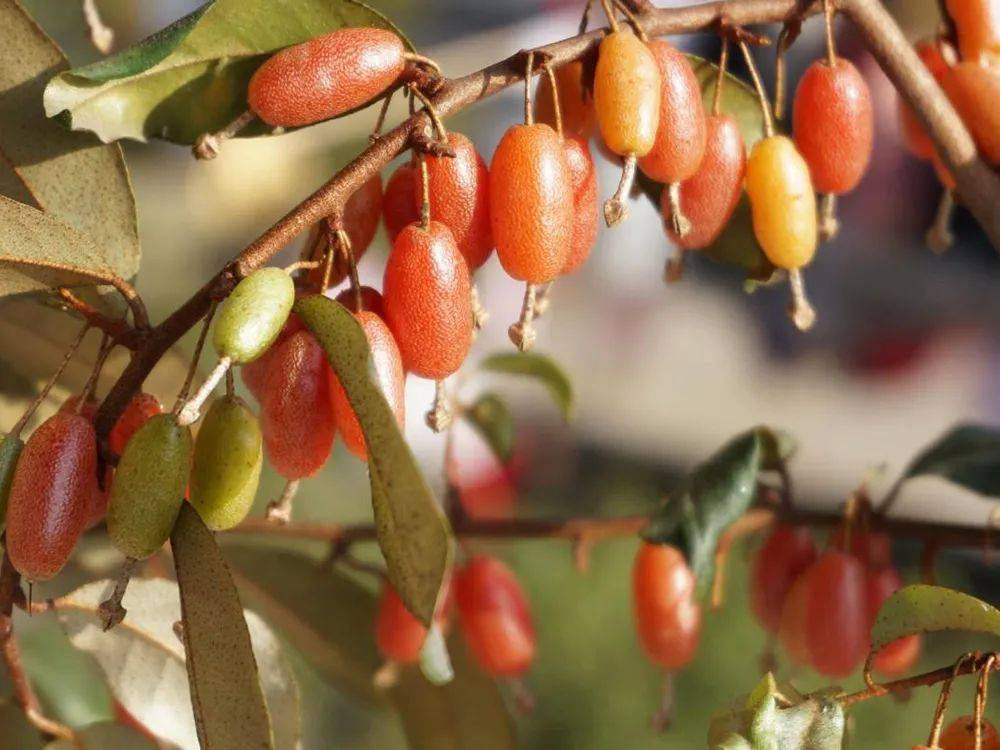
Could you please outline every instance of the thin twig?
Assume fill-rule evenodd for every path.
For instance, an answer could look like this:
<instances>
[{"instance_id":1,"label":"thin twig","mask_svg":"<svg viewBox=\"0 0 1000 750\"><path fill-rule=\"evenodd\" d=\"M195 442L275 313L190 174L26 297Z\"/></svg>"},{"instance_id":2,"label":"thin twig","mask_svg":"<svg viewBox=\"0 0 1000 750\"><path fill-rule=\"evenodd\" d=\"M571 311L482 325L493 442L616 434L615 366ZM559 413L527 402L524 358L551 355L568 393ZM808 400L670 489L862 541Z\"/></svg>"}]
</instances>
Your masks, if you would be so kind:
<instances>
[{"instance_id":1,"label":"thin twig","mask_svg":"<svg viewBox=\"0 0 1000 750\"><path fill-rule=\"evenodd\" d=\"M58 379L78 349L90 327L89 323L86 323L66 353L56 370L33 401L29 405L22 416L9 431L8 435L18 437L39 406L43 402Z\"/></svg>"}]
</instances>

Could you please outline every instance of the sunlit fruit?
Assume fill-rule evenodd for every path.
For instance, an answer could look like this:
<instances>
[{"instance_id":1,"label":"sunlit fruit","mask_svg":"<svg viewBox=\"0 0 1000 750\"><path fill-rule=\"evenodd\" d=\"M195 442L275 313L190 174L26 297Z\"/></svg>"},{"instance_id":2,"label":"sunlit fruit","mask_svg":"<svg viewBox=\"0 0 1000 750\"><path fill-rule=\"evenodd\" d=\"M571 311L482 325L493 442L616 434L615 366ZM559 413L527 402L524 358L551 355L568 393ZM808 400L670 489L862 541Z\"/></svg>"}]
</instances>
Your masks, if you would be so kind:
<instances>
[{"instance_id":1,"label":"sunlit fruit","mask_svg":"<svg viewBox=\"0 0 1000 750\"><path fill-rule=\"evenodd\" d=\"M653 148L660 119L661 78L656 58L650 48L629 29L609 33L600 44L594 80L594 102L597 120L602 139L609 149L619 155L644 156Z\"/></svg>"},{"instance_id":2,"label":"sunlit fruit","mask_svg":"<svg viewBox=\"0 0 1000 750\"><path fill-rule=\"evenodd\" d=\"M278 336L287 319L294 303L295 291L291 277L280 268L269 267L253 272L239 283L223 304L216 317L213 336L214 347L220 356L229 357L236 365L250 362L261 356Z\"/></svg>"},{"instance_id":3,"label":"sunlit fruit","mask_svg":"<svg viewBox=\"0 0 1000 750\"><path fill-rule=\"evenodd\" d=\"M580 61L573 61L554 69L563 130L564 134L574 134L587 138L592 134L594 123L594 110L593 97L584 85L584 63ZM535 120L556 127L555 109L552 88L546 78L540 81L535 98Z\"/></svg>"},{"instance_id":4,"label":"sunlit fruit","mask_svg":"<svg viewBox=\"0 0 1000 750\"><path fill-rule=\"evenodd\" d=\"M564 136L564 151L572 188L574 217L569 255L560 273L565 274L571 273L579 269L587 259L596 241L599 215L597 179L595 165L587 142L580 136L569 134Z\"/></svg>"}]
</instances>

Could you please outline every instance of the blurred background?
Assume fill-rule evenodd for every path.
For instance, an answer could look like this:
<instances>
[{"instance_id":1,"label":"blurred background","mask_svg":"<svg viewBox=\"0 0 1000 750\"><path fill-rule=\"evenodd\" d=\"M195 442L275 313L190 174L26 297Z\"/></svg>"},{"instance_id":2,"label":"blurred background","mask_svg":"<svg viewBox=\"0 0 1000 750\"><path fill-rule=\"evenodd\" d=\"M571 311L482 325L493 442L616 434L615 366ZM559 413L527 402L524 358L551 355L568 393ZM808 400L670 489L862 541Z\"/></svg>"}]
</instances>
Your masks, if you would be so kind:
<instances>
[{"instance_id":1,"label":"blurred background","mask_svg":"<svg viewBox=\"0 0 1000 750\"><path fill-rule=\"evenodd\" d=\"M937 256L923 244L941 192L930 166L911 157L900 142L893 89L844 22L837 43L867 76L876 109L876 148L871 168L858 189L840 201L841 235L821 249L805 276L820 322L807 336L796 332L785 315L787 290L782 284L745 294L741 272L693 255L681 284L664 285L661 269L671 251L653 205L638 197L625 227L602 231L588 265L554 287L552 309L540 323L538 348L565 366L578 392L575 418L567 425L537 387L472 379L463 386L463 398L496 384L514 405L518 437L513 465L501 468L472 431L460 427L456 437L463 502L470 513L525 517L648 514L683 474L735 433L761 422L788 430L800 443L791 467L800 504L834 511L866 476L877 498L916 452L957 421L1000 422L998 257L968 213L957 211L954 248ZM502 556L519 574L532 601L539 639L538 660L527 681L538 700L534 713L514 718L518 746L523 748L704 747L709 715L755 685L767 639L747 609L745 566L754 545L740 546L733 558L726 607L707 618L699 658L677 681L677 723L665 737L651 732L648 719L658 703L661 675L642 658L631 623L630 568L637 540L598 543L587 572L576 572L568 543L547 540L474 546ZM138 203L143 261L137 284L155 322L173 310L223 264L361 150L376 114L367 112L279 137L230 141L215 162L195 163L186 149L158 142L124 144ZM582 3L532 0L371 0L450 76L462 75L525 48L575 34ZM304 748L405 748L399 720L345 690L295 633L272 622L287 644L302 689ZM78 656L60 651L51 621L25 622L26 658L46 705L70 723L85 724L109 712L107 694L87 687L96 678L59 679ZM339 444L327 469L304 484L296 504L296 520L363 521L371 517L365 468ZM888 698L858 706L852 748L898 747L924 741L937 692L923 689L901 703ZM950 523L987 524L994 503L929 478L908 484L895 514ZM473 360L510 347L505 329L517 316L523 289L504 274L494 256L476 278L491 320L474 347ZM124 47L197 7L193 0L104 0L98 5ZM516 87L449 120L448 126L472 136L487 162L505 129L521 117L521 91ZM269 568L277 591L290 596L296 571L260 554L263 544L321 559L324 546L231 535L225 539L251 578ZM75 3L32 0L25 4L77 65L97 57L87 44ZM978 550L948 550L939 557L938 581L995 602L997 577ZM432 383L409 379L407 437L439 489L443 446L419 418L432 401ZM912 39L931 34L939 22L935 0L896 0L887 3ZM809 21L789 54L790 82L822 52L822 23ZM945 636L929 640L922 668L939 667L976 642ZM6 405L21 403L30 382L10 354L1 365ZM171 404L185 364L169 358L151 380L149 390ZM359 268L362 282L379 287L388 245L382 231ZM708 35L672 39L685 50L715 59L719 43ZM898 542L895 556L907 580L916 580L920 549ZM619 168L597 157L602 198L613 192ZM812 672L789 672L786 663L781 673L804 691L827 683ZM37 324L32 314L5 305L3 326ZM91 540L80 567L107 565L100 540ZM266 469L259 509L280 492L280 479ZM773 48L756 52L766 82L773 81ZM956 703L971 712L971 685L961 684ZM334 600L317 620L345 621ZM71 576L57 582L56 594L74 584ZM296 257L298 243L278 261ZM844 687L861 688L857 674Z\"/></svg>"}]
</instances>

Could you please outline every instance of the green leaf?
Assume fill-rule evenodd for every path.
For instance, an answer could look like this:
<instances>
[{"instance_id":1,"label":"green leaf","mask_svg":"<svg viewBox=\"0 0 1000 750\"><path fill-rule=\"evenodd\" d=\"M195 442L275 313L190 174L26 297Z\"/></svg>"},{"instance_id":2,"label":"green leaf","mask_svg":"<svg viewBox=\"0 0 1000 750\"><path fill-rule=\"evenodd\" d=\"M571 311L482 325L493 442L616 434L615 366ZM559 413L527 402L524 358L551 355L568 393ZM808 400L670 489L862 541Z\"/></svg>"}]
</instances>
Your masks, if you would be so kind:
<instances>
[{"instance_id":1,"label":"green leaf","mask_svg":"<svg viewBox=\"0 0 1000 750\"><path fill-rule=\"evenodd\" d=\"M60 116L76 130L91 130L103 140L158 138L189 145L202 133L219 130L247 109L247 83L258 66L273 52L343 27L371 26L385 28L405 37L380 13L356 0L214 0L140 43L109 58L56 76L45 89L44 104L48 117ZM241 132L241 136L261 135L270 131L258 121Z\"/></svg>"},{"instance_id":2,"label":"green leaf","mask_svg":"<svg viewBox=\"0 0 1000 750\"><path fill-rule=\"evenodd\" d=\"M6 745L17 750L42 750L43 746L41 736L28 721L22 709L11 699L0 700L0 737Z\"/></svg>"},{"instance_id":3,"label":"green leaf","mask_svg":"<svg viewBox=\"0 0 1000 750\"><path fill-rule=\"evenodd\" d=\"M778 470L793 456L797 449L797 441L787 431L765 427L759 427L757 431L761 442L761 470L771 471Z\"/></svg>"},{"instance_id":4,"label":"green leaf","mask_svg":"<svg viewBox=\"0 0 1000 750\"><path fill-rule=\"evenodd\" d=\"M297 300L294 309L317 338L342 385L361 426L368 449L373 510L378 540L387 564L389 579L410 611L426 625L430 623L446 572L451 567L453 540L448 522L420 470L377 383L366 337L353 316L341 305L323 296L315 295Z\"/></svg>"},{"instance_id":5,"label":"green leaf","mask_svg":"<svg viewBox=\"0 0 1000 750\"><path fill-rule=\"evenodd\" d=\"M717 262L738 267L746 273L748 281L765 282L771 278L777 270L760 248L753 230L751 210L747 195L743 194L729 222L718 238L710 245L702 251L706 256Z\"/></svg>"},{"instance_id":6,"label":"green leaf","mask_svg":"<svg viewBox=\"0 0 1000 750\"><path fill-rule=\"evenodd\" d=\"M218 750L274 747L270 723L251 643L250 635L236 588L224 559L211 533L191 506L185 502L170 537L181 600L183 640L196 725L202 747Z\"/></svg>"},{"instance_id":7,"label":"green leaf","mask_svg":"<svg viewBox=\"0 0 1000 750\"><path fill-rule=\"evenodd\" d=\"M728 71L725 75L720 110L721 114L729 115L736 121L748 150L764 136L764 121L757 96L753 87ZM701 88L703 104L706 112L711 114L718 75L718 65L696 55L686 54Z\"/></svg>"},{"instance_id":8,"label":"green leaf","mask_svg":"<svg viewBox=\"0 0 1000 750\"><path fill-rule=\"evenodd\" d=\"M479 364L479 369L488 372L527 376L538 380L549 392L553 400L560 410L564 419L570 419L574 408L574 390L568 375L555 361L548 356L532 352L511 352L491 355Z\"/></svg>"},{"instance_id":9,"label":"green leaf","mask_svg":"<svg viewBox=\"0 0 1000 750\"><path fill-rule=\"evenodd\" d=\"M1000 637L1000 611L989 604L967 594L943 587L917 584L904 587L892 595L883 603L871 632L872 651L877 651L898 638L920 633L959 630L988 634Z\"/></svg>"},{"instance_id":10,"label":"green leaf","mask_svg":"<svg viewBox=\"0 0 1000 750\"><path fill-rule=\"evenodd\" d=\"M966 424L954 427L916 457L905 471L901 481L917 476L936 475L978 493L993 497L1000 497L1000 431L983 425Z\"/></svg>"},{"instance_id":11,"label":"green leaf","mask_svg":"<svg viewBox=\"0 0 1000 750\"><path fill-rule=\"evenodd\" d=\"M714 553L721 533L745 513L756 496L756 483L762 456L760 430L754 429L737 436L686 477L670 495L664 506L651 517L640 535L649 542L676 545L684 554L696 578L699 597L706 595L710 589L714 571Z\"/></svg>"},{"instance_id":12,"label":"green leaf","mask_svg":"<svg viewBox=\"0 0 1000 750\"><path fill-rule=\"evenodd\" d=\"M480 396L462 415L483 438L502 465L508 463L512 455L514 435L513 418L507 405L498 395L490 393Z\"/></svg>"},{"instance_id":13,"label":"green leaf","mask_svg":"<svg viewBox=\"0 0 1000 750\"><path fill-rule=\"evenodd\" d=\"M88 267L99 260L100 267L128 280L138 271L140 256L135 206L129 178L120 146L102 144L92 134L72 133L45 117L41 104L43 90L49 77L70 67L59 48L39 28L16 0L0 0L0 194L46 212L49 216L91 239L89 250L97 251L95 257L78 257L83 249L70 244L57 255L64 262ZM5 267L0 273L0 295L40 287L21 278L14 286L8 277L21 275ZM7 255L9 248L3 247L0 252Z\"/></svg>"}]
</instances>

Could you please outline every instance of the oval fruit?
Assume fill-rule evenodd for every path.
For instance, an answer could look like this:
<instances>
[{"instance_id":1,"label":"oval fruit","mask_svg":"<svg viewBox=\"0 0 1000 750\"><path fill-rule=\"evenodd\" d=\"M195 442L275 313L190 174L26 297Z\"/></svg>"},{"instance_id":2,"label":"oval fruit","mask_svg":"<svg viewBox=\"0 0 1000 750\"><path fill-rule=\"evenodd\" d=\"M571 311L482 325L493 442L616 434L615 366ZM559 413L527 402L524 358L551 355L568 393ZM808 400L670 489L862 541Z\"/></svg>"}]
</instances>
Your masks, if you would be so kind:
<instances>
[{"instance_id":1,"label":"oval fruit","mask_svg":"<svg viewBox=\"0 0 1000 750\"><path fill-rule=\"evenodd\" d=\"M141 391L132 398L116 422L109 435L109 446L114 453L120 456L123 452L132 435L153 416L162 413L162 407L156 396Z\"/></svg>"},{"instance_id":2,"label":"oval fruit","mask_svg":"<svg viewBox=\"0 0 1000 750\"><path fill-rule=\"evenodd\" d=\"M305 325L297 314L292 312L275 340L265 353L256 359L241 366L241 372L244 383L258 401L261 403L270 360L273 356L279 344L298 331L305 329Z\"/></svg>"},{"instance_id":3,"label":"oval fruit","mask_svg":"<svg viewBox=\"0 0 1000 750\"><path fill-rule=\"evenodd\" d=\"M873 661L874 668L883 675L891 679L902 676L914 666L919 658L921 650L921 636L911 635L891 642L879 651ZM896 568L889 566L868 569L866 576L865 588L868 619L867 628L870 633L882 604L903 585Z\"/></svg>"},{"instance_id":4,"label":"oval fruit","mask_svg":"<svg viewBox=\"0 0 1000 750\"><path fill-rule=\"evenodd\" d=\"M898 110L904 143L916 157L928 160L933 157L935 150L934 144L927 134L911 108L900 98ZM927 39L916 42L915 50L922 61L939 84L949 67L944 57L941 41L936 39Z\"/></svg>"},{"instance_id":5,"label":"oval fruit","mask_svg":"<svg viewBox=\"0 0 1000 750\"><path fill-rule=\"evenodd\" d=\"M235 396L226 396L214 402L203 419L195 442L192 473L190 479L190 501L208 528L216 531L231 528L243 520L251 509L257 490L263 457L262 436L258 421L242 399Z\"/></svg>"},{"instance_id":6,"label":"oval fruit","mask_svg":"<svg viewBox=\"0 0 1000 750\"><path fill-rule=\"evenodd\" d=\"M377 648L385 660L401 664L412 664L418 660L427 632L427 628L409 612L391 584L387 581L383 584L375 626L375 639ZM447 588L440 598L441 602L434 616L434 621L443 631L447 630L452 602L450 582L446 582Z\"/></svg>"},{"instance_id":7,"label":"oval fruit","mask_svg":"<svg viewBox=\"0 0 1000 750\"><path fill-rule=\"evenodd\" d=\"M865 587L865 574L862 566L853 556L837 551L826 551L807 572L808 582L805 621L806 642L812 666L820 673L829 677L838 678L848 675L864 660L868 649L868 614Z\"/></svg>"},{"instance_id":8,"label":"oval fruit","mask_svg":"<svg viewBox=\"0 0 1000 750\"><path fill-rule=\"evenodd\" d=\"M108 504L107 523L109 535L116 547L129 558L144 559L157 551L169 537L182 504L192 465L193 443L189 428L180 426L174 414L161 414L153 417L136 432L126 446L117 466Z\"/></svg>"},{"instance_id":9,"label":"oval fruit","mask_svg":"<svg viewBox=\"0 0 1000 750\"><path fill-rule=\"evenodd\" d=\"M574 217L569 255L561 271L562 274L572 273L580 268L588 258L595 243L598 230L599 207L597 178L595 165L587 142L584 138L573 134L566 134L563 140L565 159L569 171L573 200L573 209Z\"/></svg>"},{"instance_id":10,"label":"oval fruit","mask_svg":"<svg viewBox=\"0 0 1000 750\"><path fill-rule=\"evenodd\" d=\"M950 69L942 80L942 86L952 103L971 133L982 156L994 166L1000 165L1000 106L1000 71L968 62L961 62Z\"/></svg>"},{"instance_id":11,"label":"oval fruit","mask_svg":"<svg viewBox=\"0 0 1000 750\"><path fill-rule=\"evenodd\" d=\"M584 82L584 65L582 61L574 61L558 67L554 70L558 92L560 111L564 135L572 134L582 136L585 140L592 134L595 118L593 99ZM556 129L556 124L553 92L546 76L542 78L536 91L535 106L535 119Z\"/></svg>"},{"instance_id":12,"label":"oval fruit","mask_svg":"<svg viewBox=\"0 0 1000 750\"><path fill-rule=\"evenodd\" d=\"M695 579L682 554L674 546L643 543L638 552L633 569L633 611L640 642L649 659L666 670L677 670L689 664L694 658L700 638L702 611L694 597Z\"/></svg>"},{"instance_id":13,"label":"oval fruit","mask_svg":"<svg viewBox=\"0 0 1000 750\"><path fill-rule=\"evenodd\" d=\"M278 336L287 320L295 298L294 284L290 276L281 269L270 267L257 270L239 282L219 311L214 327L213 342L219 356L228 357L236 364L251 362L261 356Z\"/></svg>"},{"instance_id":14,"label":"oval fruit","mask_svg":"<svg viewBox=\"0 0 1000 750\"><path fill-rule=\"evenodd\" d=\"M947 10L956 27L960 52L963 60L982 65L995 65L1000 59L1000 5L994 0L946 0Z\"/></svg>"},{"instance_id":15,"label":"oval fruit","mask_svg":"<svg viewBox=\"0 0 1000 750\"><path fill-rule=\"evenodd\" d=\"M445 378L459 368L467 355L472 339L471 281L467 267L447 227L432 220L426 230L415 223L403 230L397 238L385 268L383 290L386 321L398 345L404 366L407 370L423 377L437 380Z\"/></svg>"},{"instance_id":16,"label":"oval fruit","mask_svg":"<svg viewBox=\"0 0 1000 750\"><path fill-rule=\"evenodd\" d=\"M975 717L970 715L965 715L957 718L945 728L940 737L939 742L939 750L975 750ZM981 750L1000 750L1000 735L992 724L984 719L982 724L981 737Z\"/></svg>"},{"instance_id":17,"label":"oval fruit","mask_svg":"<svg viewBox=\"0 0 1000 750\"><path fill-rule=\"evenodd\" d=\"M272 56L257 69L249 82L248 97L250 107L259 118L271 126L292 127L307 125L340 115L367 103L389 88L399 77L405 65L405 49L401 39L390 31L374 28L343 28L282 50Z\"/></svg>"},{"instance_id":18,"label":"oval fruit","mask_svg":"<svg viewBox=\"0 0 1000 750\"><path fill-rule=\"evenodd\" d=\"M556 277L564 267L570 254L573 230L574 212L572 182L569 167L566 161L562 139L546 124L512 126L506 131L497 148L490 167L490 212L494 239L499 259L504 269L512 278L534 284L546 283Z\"/></svg>"},{"instance_id":19,"label":"oval fruit","mask_svg":"<svg viewBox=\"0 0 1000 750\"><path fill-rule=\"evenodd\" d=\"M420 183L419 170L413 162L406 162L397 167L386 184L382 207L382 216L390 242L394 243L400 232L406 227L420 220Z\"/></svg>"},{"instance_id":20,"label":"oval fruit","mask_svg":"<svg viewBox=\"0 0 1000 750\"><path fill-rule=\"evenodd\" d=\"M785 601L794 583L816 560L817 552L811 531L806 527L781 524L771 532L755 556L751 572L751 584L750 588L751 608L760 624L771 633L778 633Z\"/></svg>"},{"instance_id":21,"label":"oval fruit","mask_svg":"<svg viewBox=\"0 0 1000 750\"><path fill-rule=\"evenodd\" d=\"M633 154L640 157L648 153L655 143L660 114L661 79L657 61L650 48L629 30L609 33L600 44L594 82L594 102L597 121L603 141L615 153L622 156Z\"/></svg>"},{"instance_id":22,"label":"oval fruit","mask_svg":"<svg viewBox=\"0 0 1000 750\"><path fill-rule=\"evenodd\" d=\"M375 289L369 286L363 286L359 289L361 301L361 305L360 310L370 312L384 319L384 315L383 298L381 293ZM340 292L335 299L353 313L359 312L355 295L353 289L347 288Z\"/></svg>"},{"instance_id":23,"label":"oval fruit","mask_svg":"<svg viewBox=\"0 0 1000 750\"><path fill-rule=\"evenodd\" d=\"M796 579L785 597L781 612L778 634L779 641L793 664L797 666L807 666L812 663L807 641L807 618L811 585L810 580L811 566Z\"/></svg>"},{"instance_id":24,"label":"oval fruit","mask_svg":"<svg viewBox=\"0 0 1000 750\"><path fill-rule=\"evenodd\" d=\"M361 259L371 244L377 231L382 211L382 191L381 174L376 174L355 191L346 202L344 209L343 226L350 242L352 255L356 263ZM327 287L337 286L346 278L349 272L349 267L342 254L335 250ZM324 268L321 266L310 271L309 276L310 281L317 286L322 283ZM324 247L320 245L310 260L321 260ZM327 219L327 227L333 228Z\"/></svg>"}]
</instances>

